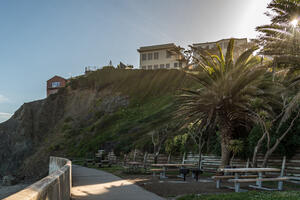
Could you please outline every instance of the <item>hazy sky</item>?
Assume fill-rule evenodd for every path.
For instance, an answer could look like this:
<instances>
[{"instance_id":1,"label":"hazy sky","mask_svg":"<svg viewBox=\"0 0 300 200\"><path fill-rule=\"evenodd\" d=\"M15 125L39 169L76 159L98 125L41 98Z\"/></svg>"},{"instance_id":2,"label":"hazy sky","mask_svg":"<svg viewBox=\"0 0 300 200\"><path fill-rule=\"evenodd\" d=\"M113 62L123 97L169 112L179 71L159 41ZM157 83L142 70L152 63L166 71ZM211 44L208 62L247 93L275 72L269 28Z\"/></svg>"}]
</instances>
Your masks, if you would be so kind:
<instances>
[{"instance_id":1,"label":"hazy sky","mask_svg":"<svg viewBox=\"0 0 300 200\"><path fill-rule=\"evenodd\" d=\"M263 14L270 0L53 0L49 1L37 0L0 0L0 66L1 70L0 79L0 122L6 119L25 102L46 98L46 80L55 75L59 75L67 78L82 74L85 66L100 66L107 65L111 59L115 66L120 61L138 67L139 56L136 49L144 45L150 45L173 42L184 47L192 43L212 41L232 37L243 37L252 38L256 36L255 27L269 22L268 18Z\"/></svg>"}]
</instances>

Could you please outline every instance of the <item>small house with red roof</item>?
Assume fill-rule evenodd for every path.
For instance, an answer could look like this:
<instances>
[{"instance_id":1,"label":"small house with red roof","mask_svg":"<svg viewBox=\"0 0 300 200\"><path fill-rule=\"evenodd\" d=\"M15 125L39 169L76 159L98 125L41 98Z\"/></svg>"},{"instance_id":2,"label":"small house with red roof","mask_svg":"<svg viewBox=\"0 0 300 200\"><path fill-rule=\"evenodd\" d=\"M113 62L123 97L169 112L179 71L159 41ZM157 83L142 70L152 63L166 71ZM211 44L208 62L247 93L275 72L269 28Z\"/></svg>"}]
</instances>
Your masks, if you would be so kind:
<instances>
[{"instance_id":1,"label":"small house with red roof","mask_svg":"<svg viewBox=\"0 0 300 200\"><path fill-rule=\"evenodd\" d=\"M58 76L55 76L53 77L47 81L47 97L52 94L54 94L58 92L59 88L65 87L67 82L67 80L62 77Z\"/></svg>"}]
</instances>

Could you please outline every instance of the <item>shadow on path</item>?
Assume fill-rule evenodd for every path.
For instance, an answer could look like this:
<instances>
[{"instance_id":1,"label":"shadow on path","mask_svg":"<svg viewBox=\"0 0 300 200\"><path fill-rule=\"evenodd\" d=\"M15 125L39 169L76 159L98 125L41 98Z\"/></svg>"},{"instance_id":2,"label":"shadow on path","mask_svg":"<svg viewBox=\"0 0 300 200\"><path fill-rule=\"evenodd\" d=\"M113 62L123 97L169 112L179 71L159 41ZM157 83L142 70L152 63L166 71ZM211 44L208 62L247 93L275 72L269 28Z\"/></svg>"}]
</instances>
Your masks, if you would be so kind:
<instances>
[{"instance_id":1,"label":"shadow on path","mask_svg":"<svg viewBox=\"0 0 300 200\"><path fill-rule=\"evenodd\" d=\"M77 200L164 200L164 198L160 197L155 194L145 190L142 188L126 180L120 178L109 173L99 170L73 165L72 170L72 179L73 183L72 192L72 199Z\"/></svg>"}]
</instances>

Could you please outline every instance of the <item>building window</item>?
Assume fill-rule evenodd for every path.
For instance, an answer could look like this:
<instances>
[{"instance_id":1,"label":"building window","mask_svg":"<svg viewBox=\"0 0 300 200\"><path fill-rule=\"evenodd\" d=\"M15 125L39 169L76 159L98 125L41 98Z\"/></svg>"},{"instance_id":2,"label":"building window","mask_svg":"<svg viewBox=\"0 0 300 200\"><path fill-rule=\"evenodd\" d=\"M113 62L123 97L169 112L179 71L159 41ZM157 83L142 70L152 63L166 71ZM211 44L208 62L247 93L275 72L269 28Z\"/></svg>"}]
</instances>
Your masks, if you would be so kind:
<instances>
[{"instance_id":1,"label":"building window","mask_svg":"<svg viewBox=\"0 0 300 200\"><path fill-rule=\"evenodd\" d=\"M170 68L170 64L168 64L170 63L166 64L166 68L169 69Z\"/></svg>"},{"instance_id":2,"label":"building window","mask_svg":"<svg viewBox=\"0 0 300 200\"><path fill-rule=\"evenodd\" d=\"M51 84L52 88L60 87L61 83L59 82L52 82Z\"/></svg>"},{"instance_id":3,"label":"building window","mask_svg":"<svg viewBox=\"0 0 300 200\"><path fill-rule=\"evenodd\" d=\"M152 65L148 65L148 69L152 69Z\"/></svg>"},{"instance_id":4,"label":"building window","mask_svg":"<svg viewBox=\"0 0 300 200\"><path fill-rule=\"evenodd\" d=\"M140 68L145 69L146 69L146 66L143 66Z\"/></svg>"},{"instance_id":5,"label":"building window","mask_svg":"<svg viewBox=\"0 0 300 200\"><path fill-rule=\"evenodd\" d=\"M142 54L142 59L144 62L147 58L147 54Z\"/></svg>"},{"instance_id":6,"label":"building window","mask_svg":"<svg viewBox=\"0 0 300 200\"><path fill-rule=\"evenodd\" d=\"M178 67L178 63L174 63L174 68L177 68Z\"/></svg>"},{"instance_id":7,"label":"building window","mask_svg":"<svg viewBox=\"0 0 300 200\"><path fill-rule=\"evenodd\" d=\"M154 65L154 69L158 69L158 65Z\"/></svg>"},{"instance_id":8,"label":"building window","mask_svg":"<svg viewBox=\"0 0 300 200\"><path fill-rule=\"evenodd\" d=\"M164 68L164 64L160 64L160 68L163 69Z\"/></svg>"},{"instance_id":9,"label":"building window","mask_svg":"<svg viewBox=\"0 0 300 200\"><path fill-rule=\"evenodd\" d=\"M154 54L154 60L158 60L159 58L159 54L160 53L156 52Z\"/></svg>"},{"instance_id":10,"label":"building window","mask_svg":"<svg viewBox=\"0 0 300 200\"><path fill-rule=\"evenodd\" d=\"M152 53L148 53L148 60L152 60L153 56L153 54Z\"/></svg>"},{"instance_id":11,"label":"building window","mask_svg":"<svg viewBox=\"0 0 300 200\"><path fill-rule=\"evenodd\" d=\"M182 62L179 62L179 68L182 68Z\"/></svg>"},{"instance_id":12,"label":"building window","mask_svg":"<svg viewBox=\"0 0 300 200\"><path fill-rule=\"evenodd\" d=\"M166 53L166 58L170 58L171 56L171 52L167 50Z\"/></svg>"}]
</instances>

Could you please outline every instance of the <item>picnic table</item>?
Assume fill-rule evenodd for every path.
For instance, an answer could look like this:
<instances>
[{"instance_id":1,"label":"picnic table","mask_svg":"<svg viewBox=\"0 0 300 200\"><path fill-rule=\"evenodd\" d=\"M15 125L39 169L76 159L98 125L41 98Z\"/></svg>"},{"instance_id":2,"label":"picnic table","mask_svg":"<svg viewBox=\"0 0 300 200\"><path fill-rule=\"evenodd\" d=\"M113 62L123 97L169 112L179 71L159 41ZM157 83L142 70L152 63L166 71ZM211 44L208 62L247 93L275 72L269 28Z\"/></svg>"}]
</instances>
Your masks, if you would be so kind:
<instances>
[{"instance_id":1,"label":"picnic table","mask_svg":"<svg viewBox=\"0 0 300 200\"><path fill-rule=\"evenodd\" d=\"M138 162L132 161L134 162L127 162L127 165L132 166L130 167L136 168L144 164L142 162Z\"/></svg>"},{"instance_id":2,"label":"picnic table","mask_svg":"<svg viewBox=\"0 0 300 200\"><path fill-rule=\"evenodd\" d=\"M158 170L162 172L161 174L161 178L167 178L166 173L166 171L170 168L181 168L190 167L194 166L194 164L190 164L176 163L163 163L159 164L153 164L150 166L154 167L158 167L162 168L162 170ZM155 169L151 170L155 173L155 171L159 171Z\"/></svg>"},{"instance_id":3,"label":"picnic table","mask_svg":"<svg viewBox=\"0 0 300 200\"><path fill-rule=\"evenodd\" d=\"M235 186L234 188L236 192L240 192L240 183L252 182L256 182L256 186L250 185L248 186L250 187L260 189L266 189L270 190L272 189L264 188L262 186L262 182L265 181L278 181L278 190L282 190L282 184L283 181L288 179L287 177L283 177L283 172L281 172L279 176L274 178L265 178L263 177L263 173L268 172L278 172L282 171L282 170L275 168L223 168L219 169L220 172L229 173L234 173L234 175L233 179L229 179L228 181L230 182L234 182ZM259 176L247 175L241 175L245 173L257 173L258 175ZM218 184L217 187L218 189Z\"/></svg>"},{"instance_id":4,"label":"picnic table","mask_svg":"<svg viewBox=\"0 0 300 200\"><path fill-rule=\"evenodd\" d=\"M131 161L133 162L127 162L126 165L128 166L124 166L125 170L127 168L129 170L134 172L138 171L138 170L140 167L141 166L144 164L141 162Z\"/></svg>"}]
</instances>

